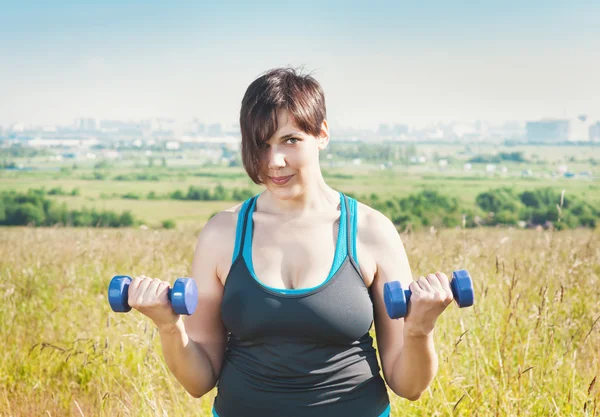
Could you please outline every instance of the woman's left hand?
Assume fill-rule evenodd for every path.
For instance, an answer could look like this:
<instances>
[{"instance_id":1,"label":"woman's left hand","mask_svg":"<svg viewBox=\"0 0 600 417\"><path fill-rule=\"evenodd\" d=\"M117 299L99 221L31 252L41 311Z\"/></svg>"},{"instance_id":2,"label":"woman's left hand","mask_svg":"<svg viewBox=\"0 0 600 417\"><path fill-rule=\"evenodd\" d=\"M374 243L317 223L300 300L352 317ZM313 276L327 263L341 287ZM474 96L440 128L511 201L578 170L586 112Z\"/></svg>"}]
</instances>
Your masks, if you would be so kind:
<instances>
[{"instance_id":1,"label":"woman's left hand","mask_svg":"<svg viewBox=\"0 0 600 417\"><path fill-rule=\"evenodd\" d=\"M435 325L437 319L453 300L453 295L448 277L439 271L434 274L430 274L425 277L421 276L418 280L412 282L409 286L411 293L410 301L408 307L408 313L405 319L405 334L412 336L426 336L431 333Z\"/></svg>"}]
</instances>

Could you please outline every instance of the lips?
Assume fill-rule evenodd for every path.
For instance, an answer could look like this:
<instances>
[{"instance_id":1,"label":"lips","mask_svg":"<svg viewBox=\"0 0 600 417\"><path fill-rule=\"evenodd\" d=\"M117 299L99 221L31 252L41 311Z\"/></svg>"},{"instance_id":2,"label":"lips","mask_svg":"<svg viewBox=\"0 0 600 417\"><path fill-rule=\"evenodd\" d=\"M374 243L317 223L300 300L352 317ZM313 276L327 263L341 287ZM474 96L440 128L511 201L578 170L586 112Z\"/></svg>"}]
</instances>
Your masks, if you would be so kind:
<instances>
[{"instance_id":1,"label":"lips","mask_svg":"<svg viewBox=\"0 0 600 417\"><path fill-rule=\"evenodd\" d=\"M277 185L282 185L288 182L293 176L294 175L288 175L290 176L278 177L269 177L272 182Z\"/></svg>"}]
</instances>

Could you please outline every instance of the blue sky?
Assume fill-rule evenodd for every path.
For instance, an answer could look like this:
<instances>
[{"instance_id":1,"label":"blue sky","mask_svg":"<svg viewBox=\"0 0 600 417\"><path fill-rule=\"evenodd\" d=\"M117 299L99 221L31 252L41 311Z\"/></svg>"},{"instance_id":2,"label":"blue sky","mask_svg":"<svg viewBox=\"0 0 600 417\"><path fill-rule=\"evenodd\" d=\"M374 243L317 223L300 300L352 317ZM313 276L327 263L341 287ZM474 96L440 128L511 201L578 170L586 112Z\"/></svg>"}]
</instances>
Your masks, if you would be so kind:
<instances>
[{"instance_id":1,"label":"blue sky","mask_svg":"<svg viewBox=\"0 0 600 417\"><path fill-rule=\"evenodd\" d=\"M263 71L276 66L303 66L319 80L325 89L330 122L335 126L373 127L380 123L402 123L420 125L439 120L521 120L544 117L570 117L584 112L600 119L600 1L392 1L212 2L104 1L81 3L61 1L0 1L0 123L69 123L76 117L135 119L166 116L184 120L196 117L207 122L234 123L238 118L239 104L248 84Z\"/></svg>"}]
</instances>

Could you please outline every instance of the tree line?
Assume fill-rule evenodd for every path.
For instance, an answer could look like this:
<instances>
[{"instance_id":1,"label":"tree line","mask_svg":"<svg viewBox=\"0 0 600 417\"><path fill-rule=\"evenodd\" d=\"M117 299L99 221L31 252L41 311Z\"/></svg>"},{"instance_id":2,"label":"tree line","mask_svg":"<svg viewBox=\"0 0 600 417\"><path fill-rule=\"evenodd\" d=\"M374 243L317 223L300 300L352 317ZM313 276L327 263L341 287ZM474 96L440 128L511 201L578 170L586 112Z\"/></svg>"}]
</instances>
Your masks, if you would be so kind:
<instances>
[{"instance_id":1,"label":"tree line","mask_svg":"<svg viewBox=\"0 0 600 417\"><path fill-rule=\"evenodd\" d=\"M399 197L382 200L375 194L357 198L384 213L400 229L410 228L415 229L432 226L440 228L460 226L464 227L495 226L541 227L560 229L583 227L595 228L600 217L600 210L582 199L574 196L567 196L549 187L520 192L508 187L502 187L478 194L475 199L475 207L463 207L455 197L449 197L436 191L426 190L404 197Z\"/></svg>"},{"instance_id":2,"label":"tree line","mask_svg":"<svg viewBox=\"0 0 600 417\"><path fill-rule=\"evenodd\" d=\"M69 210L65 203L59 205L53 200L47 198L43 190L29 190L25 192L11 191L0 192L0 225L7 226L22 226L26 225L41 226L63 225L77 227L130 227L139 225L140 221L129 211L118 213L108 210L100 210L84 208L80 210Z\"/></svg>"},{"instance_id":3,"label":"tree line","mask_svg":"<svg viewBox=\"0 0 600 417\"><path fill-rule=\"evenodd\" d=\"M557 229L584 227L595 228L600 217L600 209L578 197L560 193L549 187L518 192L508 187L502 187L477 194L474 205L466 207L454 197L450 197L433 190L425 190L402 197L398 196L384 199L375 193L367 195L346 194L380 211L389 218L399 230L410 229L414 230L433 226L437 228L460 227L468 228L485 226L550 227ZM95 209L68 210L66 203L59 204L47 197L51 195L79 195L78 188L68 192L55 188L48 191L41 189L31 189L26 192L6 191L0 193L0 225L22 225L49 226L57 224L78 227L129 227L141 224L129 211L118 213L108 210L99 211ZM251 189L228 188L218 185L212 189L194 186L190 186L187 191L176 190L161 196L150 192L146 198L168 198L178 200L209 201L243 201L255 195ZM122 198L139 198L137 194L126 195ZM170 224L162 227L174 227Z\"/></svg>"}]
</instances>

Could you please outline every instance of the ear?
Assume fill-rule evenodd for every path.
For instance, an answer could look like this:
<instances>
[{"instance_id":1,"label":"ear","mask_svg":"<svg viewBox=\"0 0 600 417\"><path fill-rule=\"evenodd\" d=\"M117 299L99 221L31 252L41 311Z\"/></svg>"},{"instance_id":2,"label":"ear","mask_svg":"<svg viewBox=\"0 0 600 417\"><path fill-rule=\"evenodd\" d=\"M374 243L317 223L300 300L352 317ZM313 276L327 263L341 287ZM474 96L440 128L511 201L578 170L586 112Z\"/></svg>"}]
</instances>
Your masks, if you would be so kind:
<instances>
[{"instance_id":1,"label":"ear","mask_svg":"<svg viewBox=\"0 0 600 417\"><path fill-rule=\"evenodd\" d=\"M320 134L318 138L318 146L319 150L324 150L327 146L329 142L330 136L327 120L324 120L321 126L321 129Z\"/></svg>"}]
</instances>

